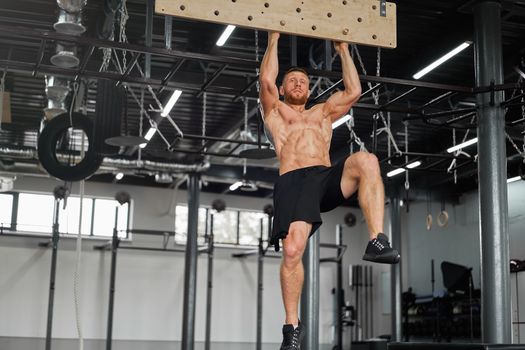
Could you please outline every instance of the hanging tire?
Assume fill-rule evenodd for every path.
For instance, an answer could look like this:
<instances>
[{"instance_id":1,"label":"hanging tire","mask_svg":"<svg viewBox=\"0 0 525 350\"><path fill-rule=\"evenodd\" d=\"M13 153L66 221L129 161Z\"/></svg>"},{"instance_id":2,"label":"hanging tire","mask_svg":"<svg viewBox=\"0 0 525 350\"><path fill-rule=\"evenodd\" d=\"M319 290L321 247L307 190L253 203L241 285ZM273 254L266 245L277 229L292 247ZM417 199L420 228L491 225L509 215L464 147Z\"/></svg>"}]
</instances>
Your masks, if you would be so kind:
<instances>
[{"instance_id":1,"label":"hanging tire","mask_svg":"<svg viewBox=\"0 0 525 350\"><path fill-rule=\"evenodd\" d=\"M58 162L56 146L58 141L71 126L69 113L64 113L51 120L44 128L38 140L38 153L39 161L49 174L59 179L66 181L79 181L88 178L98 170L104 158L93 150L93 122L87 117L79 113L72 113L73 128L82 130L87 137L89 144L88 148L85 152L84 158L77 164L72 166Z\"/></svg>"}]
</instances>

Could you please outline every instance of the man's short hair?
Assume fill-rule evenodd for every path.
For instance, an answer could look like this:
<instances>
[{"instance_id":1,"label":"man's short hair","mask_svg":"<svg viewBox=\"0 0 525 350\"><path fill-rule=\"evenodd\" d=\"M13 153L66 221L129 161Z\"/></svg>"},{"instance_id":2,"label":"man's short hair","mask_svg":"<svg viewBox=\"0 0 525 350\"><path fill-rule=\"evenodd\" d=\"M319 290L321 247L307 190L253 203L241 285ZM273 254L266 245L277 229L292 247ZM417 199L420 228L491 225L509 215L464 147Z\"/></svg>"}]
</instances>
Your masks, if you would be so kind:
<instances>
[{"instance_id":1,"label":"man's short hair","mask_svg":"<svg viewBox=\"0 0 525 350\"><path fill-rule=\"evenodd\" d=\"M304 74L308 77L308 74L305 69L296 66L292 66L287 70L283 76L283 82L285 78L289 73L296 72L300 72Z\"/></svg>"}]
</instances>

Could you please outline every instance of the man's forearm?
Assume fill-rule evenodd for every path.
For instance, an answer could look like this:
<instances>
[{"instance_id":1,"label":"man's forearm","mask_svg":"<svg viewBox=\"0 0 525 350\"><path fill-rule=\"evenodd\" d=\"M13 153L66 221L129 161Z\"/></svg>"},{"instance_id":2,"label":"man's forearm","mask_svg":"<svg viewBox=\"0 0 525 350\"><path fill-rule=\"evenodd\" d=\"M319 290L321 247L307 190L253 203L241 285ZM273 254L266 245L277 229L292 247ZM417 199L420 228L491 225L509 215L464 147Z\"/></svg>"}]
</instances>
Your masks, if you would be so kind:
<instances>
[{"instance_id":1,"label":"man's forearm","mask_svg":"<svg viewBox=\"0 0 525 350\"><path fill-rule=\"evenodd\" d=\"M261 80L265 80L273 82L277 79L279 66L278 61L278 45L279 33L268 33L268 45L264 56L261 65L260 76Z\"/></svg>"},{"instance_id":2,"label":"man's forearm","mask_svg":"<svg viewBox=\"0 0 525 350\"><path fill-rule=\"evenodd\" d=\"M349 51L347 47L341 50L340 55L342 66L343 81L345 88L345 92L354 95L361 95L361 85L358 73L352 58L351 57Z\"/></svg>"}]
</instances>

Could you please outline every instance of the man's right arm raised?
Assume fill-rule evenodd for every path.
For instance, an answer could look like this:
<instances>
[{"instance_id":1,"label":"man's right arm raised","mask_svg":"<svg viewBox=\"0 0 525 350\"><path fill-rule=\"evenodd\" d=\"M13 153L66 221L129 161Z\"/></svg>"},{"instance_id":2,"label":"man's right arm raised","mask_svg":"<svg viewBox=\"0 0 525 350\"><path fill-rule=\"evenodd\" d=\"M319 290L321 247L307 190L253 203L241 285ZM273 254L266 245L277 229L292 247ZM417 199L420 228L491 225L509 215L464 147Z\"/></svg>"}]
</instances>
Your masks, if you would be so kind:
<instances>
[{"instance_id":1,"label":"man's right arm raised","mask_svg":"<svg viewBox=\"0 0 525 350\"><path fill-rule=\"evenodd\" d=\"M279 96L278 89L276 85L276 81L278 74L279 67L278 58L278 41L280 36L278 32L268 32L268 45L265 54L261 63L259 78L260 88L259 96L263 111L263 117L266 117L270 111L276 108L279 101Z\"/></svg>"}]
</instances>

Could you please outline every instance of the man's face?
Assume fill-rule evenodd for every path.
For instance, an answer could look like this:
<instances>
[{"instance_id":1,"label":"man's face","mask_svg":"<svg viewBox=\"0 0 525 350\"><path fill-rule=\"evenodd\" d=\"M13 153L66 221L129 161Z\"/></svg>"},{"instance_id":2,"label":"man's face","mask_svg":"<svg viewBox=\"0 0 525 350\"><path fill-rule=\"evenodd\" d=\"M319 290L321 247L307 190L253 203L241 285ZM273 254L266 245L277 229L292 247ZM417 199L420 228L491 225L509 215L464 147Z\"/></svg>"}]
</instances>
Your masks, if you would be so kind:
<instances>
[{"instance_id":1,"label":"man's face","mask_svg":"<svg viewBox=\"0 0 525 350\"><path fill-rule=\"evenodd\" d=\"M285 75L282 84L280 88L280 94L284 96L285 102L292 105L305 105L309 95L309 81L308 76L303 73L299 71L293 71Z\"/></svg>"}]
</instances>

